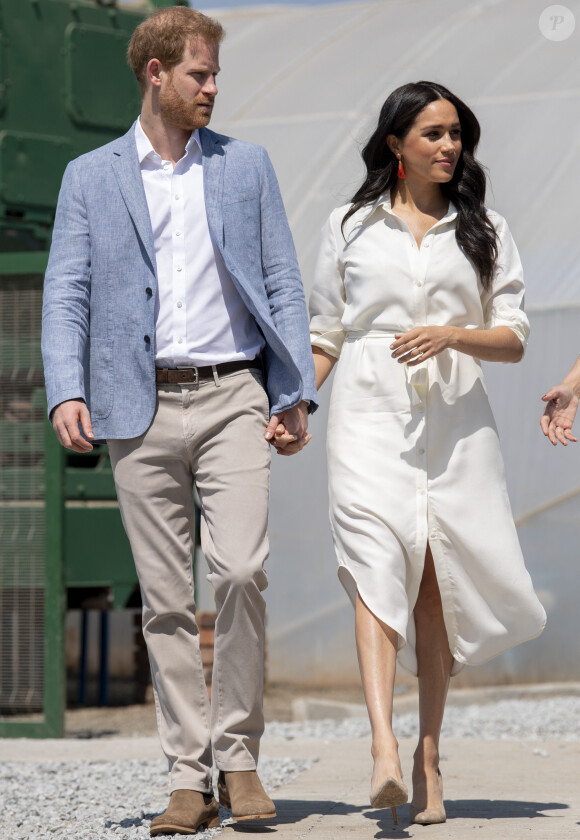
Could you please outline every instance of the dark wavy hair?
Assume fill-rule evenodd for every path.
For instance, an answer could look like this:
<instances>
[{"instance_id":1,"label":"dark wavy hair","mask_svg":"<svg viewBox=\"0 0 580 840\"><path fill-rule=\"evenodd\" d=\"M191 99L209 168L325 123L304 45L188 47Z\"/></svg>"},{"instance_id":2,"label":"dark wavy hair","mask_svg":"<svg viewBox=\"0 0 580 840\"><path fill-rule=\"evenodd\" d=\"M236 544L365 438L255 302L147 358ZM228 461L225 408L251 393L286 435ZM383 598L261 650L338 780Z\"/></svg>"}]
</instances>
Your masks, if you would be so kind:
<instances>
[{"instance_id":1,"label":"dark wavy hair","mask_svg":"<svg viewBox=\"0 0 580 840\"><path fill-rule=\"evenodd\" d=\"M491 284L497 259L497 235L485 211L486 176L483 168L475 158L474 154L480 138L480 125L474 114L465 103L443 86L432 82L421 81L403 85L392 92L382 106L377 127L361 153L368 172L364 181L351 200L351 205L342 222L343 229L348 218L362 207L375 201L380 195L393 188L397 182L398 161L385 140L390 133L401 140L406 136L421 111L430 103L439 99L446 99L456 108L461 126L462 150L451 181L440 185L442 192L457 208L456 242L475 266L483 286L487 291Z\"/></svg>"}]
</instances>

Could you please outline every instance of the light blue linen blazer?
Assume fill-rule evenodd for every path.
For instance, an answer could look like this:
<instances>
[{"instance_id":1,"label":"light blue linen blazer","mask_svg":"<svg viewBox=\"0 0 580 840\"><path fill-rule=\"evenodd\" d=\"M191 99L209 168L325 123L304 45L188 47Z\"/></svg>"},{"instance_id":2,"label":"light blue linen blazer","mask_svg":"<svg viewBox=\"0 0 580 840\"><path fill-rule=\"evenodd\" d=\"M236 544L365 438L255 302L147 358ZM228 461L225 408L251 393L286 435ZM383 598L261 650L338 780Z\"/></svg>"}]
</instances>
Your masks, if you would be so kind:
<instances>
[{"instance_id":1,"label":"light blue linen blazer","mask_svg":"<svg viewBox=\"0 0 580 840\"><path fill-rule=\"evenodd\" d=\"M124 136L71 162L65 172L60 193L44 290L42 345L49 414L58 403L80 397L87 401L96 438L129 438L139 436L150 426L156 406L155 363L155 321L156 266L153 236L137 152L133 127ZM315 409L316 397L306 304L295 251L274 171L264 148L200 129L203 160L205 202L210 232L238 291L265 338L265 384L273 414L307 399Z\"/></svg>"}]
</instances>

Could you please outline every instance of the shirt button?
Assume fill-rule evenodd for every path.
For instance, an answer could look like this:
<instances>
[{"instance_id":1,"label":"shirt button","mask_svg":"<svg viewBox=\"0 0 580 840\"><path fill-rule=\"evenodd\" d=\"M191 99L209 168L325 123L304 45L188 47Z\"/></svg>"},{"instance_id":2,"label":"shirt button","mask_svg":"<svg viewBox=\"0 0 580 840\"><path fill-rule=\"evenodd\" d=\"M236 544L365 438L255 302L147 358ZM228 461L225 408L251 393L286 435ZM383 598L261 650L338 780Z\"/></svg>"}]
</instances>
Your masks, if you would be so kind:
<instances>
[{"instance_id":1,"label":"shirt button","mask_svg":"<svg viewBox=\"0 0 580 840\"><path fill-rule=\"evenodd\" d=\"M145 343L149 344L151 341L151 340L149 335L145 335L144 338Z\"/></svg>"},{"instance_id":2,"label":"shirt button","mask_svg":"<svg viewBox=\"0 0 580 840\"><path fill-rule=\"evenodd\" d=\"M180 200L181 196L178 194L177 193L174 197L175 201Z\"/></svg>"},{"instance_id":3,"label":"shirt button","mask_svg":"<svg viewBox=\"0 0 580 840\"><path fill-rule=\"evenodd\" d=\"M178 342L178 344L182 344L183 343L183 339L184 338L180 337L179 336L177 344Z\"/></svg>"},{"instance_id":4,"label":"shirt button","mask_svg":"<svg viewBox=\"0 0 580 840\"><path fill-rule=\"evenodd\" d=\"M177 303L177 307L180 308L182 308L183 304L182 301L178 301Z\"/></svg>"},{"instance_id":5,"label":"shirt button","mask_svg":"<svg viewBox=\"0 0 580 840\"><path fill-rule=\"evenodd\" d=\"M180 236L181 235L181 231L179 230L175 232L176 237L177 236Z\"/></svg>"},{"instance_id":6,"label":"shirt button","mask_svg":"<svg viewBox=\"0 0 580 840\"><path fill-rule=\"evenodd\" d=\"M179 272L183 271L182 270L182 266L181 265L177 265L179 266L176 266L176 270Z\"/></svg>"},{"instance_id":7,"label":"shirt button","mask_svg":"<svg viewBox=\"0 0 580 840\"><path fill-rule=\"evenodd\" d=\"M152 295L152 289L151 287L147 287L146 290L145 289L147 295Z\"/></svg>"},{"instance_id":8,"label":"shirt button","mask_svg":"<svg viewBox=\"0 0 580 840\"><path fill-rule=\"evenodd\" d=\"M425 242L427 243L424 243L424 247L426 248L430 247L430 243L429 242Z\"/></svg>"},{"instance_id":9,"label":"shirt button","mask_svg":"<svg viewBox=\"0 0 580 840\"><path fill-rule=\"evenodd\" d=\"M423 286L423 282L421 280L417 280L417 285L418 287L422 287Z\"/></svg>"},{"instance_id":10,"label":"shirt button","mask_svg":"<svg viewBox=\"0 0 580 840\"><path fill-rule=\"evenodd\" d=\"M421 448L418 450L420 455L424 455L425 453L425 449L423 448Z\"/></svg>"}]
</instances>

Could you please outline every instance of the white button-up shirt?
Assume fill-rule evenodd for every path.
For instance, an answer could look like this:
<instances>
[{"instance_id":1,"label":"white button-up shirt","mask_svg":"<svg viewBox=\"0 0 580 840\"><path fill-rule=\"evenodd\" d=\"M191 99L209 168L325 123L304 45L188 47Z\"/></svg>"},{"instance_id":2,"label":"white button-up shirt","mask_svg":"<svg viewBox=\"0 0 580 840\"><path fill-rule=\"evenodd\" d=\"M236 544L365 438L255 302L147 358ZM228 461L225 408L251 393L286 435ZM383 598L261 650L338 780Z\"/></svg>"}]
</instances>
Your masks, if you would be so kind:
<instances>
[{"instance_id":1,"label":"white button-up shirt","mask_svg":"<svg viewBox=\"0 0 580 840\"><path fill-rule=\"evenodd\" d=\"M244 304L210 235L204 201L202 154L198 131L193 132L187 144L185 156L174 166L157 154L137 119L135 130L137 149L153 233L158 282L155 309L156 341L156 365L161 368L188 365L207 365L234 360L253 359L259 354L264 342L253 317Z\"/></svg>"}]
</instances>

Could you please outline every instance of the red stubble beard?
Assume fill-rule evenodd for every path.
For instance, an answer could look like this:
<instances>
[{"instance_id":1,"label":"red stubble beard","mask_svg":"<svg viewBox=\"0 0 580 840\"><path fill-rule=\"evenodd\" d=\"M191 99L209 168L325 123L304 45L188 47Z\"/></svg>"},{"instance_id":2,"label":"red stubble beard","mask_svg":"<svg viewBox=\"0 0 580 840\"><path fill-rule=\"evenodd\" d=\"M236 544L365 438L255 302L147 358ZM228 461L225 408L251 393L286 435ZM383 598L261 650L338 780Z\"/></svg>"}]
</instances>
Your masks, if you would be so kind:
<instances>
[{"instance_id":1,"label":"red stubble beard","mask_svg":"<svg viewBox=\"0 0 580 840\"><path fill-rule=\"evenodd\" d=\"M213 104L214 100L204 95L200 95L190 102L186 101L176 90L171 77L167 86L159 95L159 112L164 122L183 130L192 131L205 126L210 122ZM210 109L200 109L199 104L210 104Z\"/></svg>"}]
</instances>

